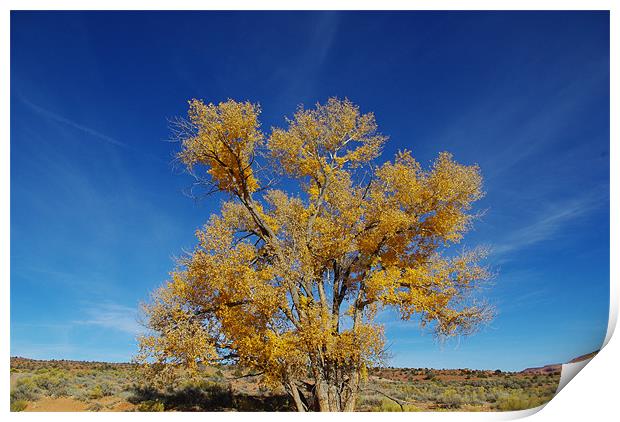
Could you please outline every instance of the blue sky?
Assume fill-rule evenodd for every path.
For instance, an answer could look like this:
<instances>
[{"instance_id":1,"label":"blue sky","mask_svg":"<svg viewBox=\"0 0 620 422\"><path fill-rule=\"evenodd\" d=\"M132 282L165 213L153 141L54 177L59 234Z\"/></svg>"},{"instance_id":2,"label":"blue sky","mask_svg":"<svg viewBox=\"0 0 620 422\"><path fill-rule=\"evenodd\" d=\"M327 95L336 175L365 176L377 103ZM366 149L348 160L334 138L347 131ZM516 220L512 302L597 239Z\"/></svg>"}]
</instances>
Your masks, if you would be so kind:
<instances>
[{"instance_id":1,"label":"blue sky","mask_svg":"<svg viewBox=\"0 0 620 422\"><path fill-rule=\"evenodd\" d=\"M231 98L261 103L263 128L282 124L300 102L309 105L332 96L348 97L365 111L374 111L381 130L391 138L381 159L389 160L398 149L409 148L420 162L427 165L439 151L449 150L459 162L480 164L485 180L486 197L477 205L486 212L464 244L492 246L489 262L498 274L485 296L498 307L498 317L477 335L440 344L413 324L383 314L393 366L496 368L514 370L568 360L598 348L606 333L609 297L609 15L604 12L401 12L397 13L179 12L13 12L11 16L11 354L29 357L125 361L135 352L137 304L166 279L176 257L194 246L193 232L216 210L222 196L196 203L182 194L192 180L170 164L177 145L166 141L170 135L167 119L184 114L190 97L216 102Z\"/></svg>"}]
</instances>

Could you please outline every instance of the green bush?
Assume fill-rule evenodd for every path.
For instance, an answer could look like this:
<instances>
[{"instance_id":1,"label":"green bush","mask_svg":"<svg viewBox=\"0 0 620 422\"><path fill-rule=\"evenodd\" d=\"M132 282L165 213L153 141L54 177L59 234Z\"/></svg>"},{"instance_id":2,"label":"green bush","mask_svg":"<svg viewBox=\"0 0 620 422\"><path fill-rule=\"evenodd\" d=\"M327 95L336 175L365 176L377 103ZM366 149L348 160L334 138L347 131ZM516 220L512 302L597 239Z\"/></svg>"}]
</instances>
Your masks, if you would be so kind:
<instances>
[{"instance_id":1,"label":"green bush","mask_svg":"<svg viewBox=\"0 0 620 422\"><path fill-rule=\"evenodd\" d=\"M64 396L68 395L69 385L69 380L65 373L57 369L50 369L44 373L43 371L31 379L41 391L42 394L54 397Z\"/></svg>"},{"instance_id":2,"label":"green bush","mask_svg":"<svg viewBox=\"0 0 620 422\"><path fill-rule=\"evenodd\" d=\"M425 375L426 375L424 379L429 380L434 380L435 378L435 373L431 370L427 370Z\"/></svg>"},{"instance_id":3,"label":"green bush","mask_svg":"<svg viewBox=\"0 0 620 422\"><path fill-rule=\"evenodd\" d=\"M145 401L140 403L137 407L137 410L141 412L162 412L166 409L164 409L164 404L161 402L154 400L148 400L150 401Z\"/></svg>"},{"instance_id":4,"label":"green bush","mask_svg":"<svg viewBox=\"0 0 620 422\"><path fill-rule=\"evenodd\" d=\"M456 408L460 407L463 402L462 398L457 391L453 388L447 388L439 398L439 402L448 408Z\"/></svg>"},{"instance_id":5,"label":"green bush","mask_svg":"<svg viewBox=\"0 0 620 422\"><path fill-rule=\"evenodd\" d=\"M401 406L394 402L390 400L386 399L384 399L381 404L380 407L380 411L387 412L398 412L402 411L402 410Z\"/></svg>"},{"instance_id":6,"label":"green bush","mask_svg":"<svg viewBox=\"0 0 620 422\"><path fill-rule=\"evenodd\" d=\"M91 389L88 394L89 398L94 399L99 399L103 397L104 397L104 392L101 385L97 385Z\"/></svg>"},{"instance_id":7,"label":"green bush","mask_svg":"<svg viewBox=\"0 0 620 422\"><path fill-rule=\"evenodd\" d=\"M11 397L11 401L32 401L38 399L40 395L40 390L32 378L25 378L17 381L15 386L12 390L10 395Z\"/></svg>"},{"instance_id":8,"label":"green bush","mask_svg":"<svg viewBox=\"0 0 620 422\"><path fill-rule=\"evenodd\" d=\"M10 405L10 411L13 412L19 412L24 411L27 405L27 402L23 400L11 400Z\"/></svg>"},{"instance_id":9,"label":"green bush","mask_svg":"<svg viewBox=\"0 0 620 422\"><path fill-rule=\"evenodd\" d=\"M384 398L381 402L379 406L372 409L376 411L389 412L400 412L404 411L407 412L420 411L417 407L412 405L406 404L402 407L397 403L390 399Z\"/></svg>"},{"instance_id":10,"label":"green bush","mask_svg":"<svg viewBox=\"0 0 620 422\"><path fill-rule=\"evenodd\" d=\"M533 408L543 404L545 402L539 398L530 397L527 394L516 392L509 393L511 394L501 396L497 399L496 404L497 408L502 411L508 411L521 410Z\"/></svg>"},{"instance_id":11,"label":"green bush","mask_svg":"<svg viewBox=\"0 0 620 422\"><path fill-rule=\"evenodd\" d=\"M100 387L102 395L106 397L114 395L115 391L112 385L107 382L102 383L98 385Z\"/></svg>"}]
</instances>

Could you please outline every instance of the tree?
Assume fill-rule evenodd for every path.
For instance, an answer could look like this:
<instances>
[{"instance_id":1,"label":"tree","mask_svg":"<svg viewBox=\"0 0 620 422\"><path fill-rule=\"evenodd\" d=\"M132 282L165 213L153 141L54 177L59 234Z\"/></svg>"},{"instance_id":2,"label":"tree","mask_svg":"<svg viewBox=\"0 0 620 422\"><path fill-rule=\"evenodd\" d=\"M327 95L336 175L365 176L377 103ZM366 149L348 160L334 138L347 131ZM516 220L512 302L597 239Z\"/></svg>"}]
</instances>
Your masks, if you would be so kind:
<instances>
[{"instance_id":1,"label":"tree","mask_svg":"<svg viewBox=\"0 0 620 422\"><path fill-rule=\"evenodd\" d=\"M491 317L492 309L473 295L489 277L488 269L480 264L485 252L479 249L453 252L450 246L460 242L476 215L471 204L483 196L479 167L457 164L449 153L442 152L427 171L406 150L398 153L393 162L375 165L387 137L379 134L373 113L362 114L351 101L332 98L312 109L299 108L284 128L273 128L267 138L260 128L258 104L229 100L216 105L190 100L188 118L176 120L174 128L182 147L177 158L209 193L222 192L227 196L218 215L212 215L206 225L195 233L199 242L194 251L181 258L169 281L155 292L144 310L151 334L141 337L137 359L148 373L160 380L170 379L180 367L192 375L204 365L232 362L260 374L265 385L284 387L299 410L352 411L368 369L384 361L383 325L374 322L378 311L387 307L396 308L403 320L414 318L441 337L469 334ZM293 186L288 192L271 188L266 177L275 171L284 179L283 186Z\"/></svg>"}]
</instances>

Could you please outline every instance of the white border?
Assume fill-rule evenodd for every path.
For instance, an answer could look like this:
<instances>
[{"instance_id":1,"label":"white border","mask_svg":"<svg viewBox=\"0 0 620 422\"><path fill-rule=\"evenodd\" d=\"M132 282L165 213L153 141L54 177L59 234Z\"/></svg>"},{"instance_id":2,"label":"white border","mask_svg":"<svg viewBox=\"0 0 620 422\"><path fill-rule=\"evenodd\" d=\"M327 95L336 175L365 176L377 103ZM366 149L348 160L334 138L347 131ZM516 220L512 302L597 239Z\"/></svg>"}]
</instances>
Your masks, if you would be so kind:
<instances>
[{"instance_id":1,"label":"white border","mask_svg":"<svg viewBox=\"0 0 620 422\"><path fill-rule=\"evenodd\" d=\"M293 2L228 0L215 3L186 0L144 2L129 0L88 1L62 0L53 1L33 0L4 0L2 4L0 35L2 49L0 72L0 92L2 96L0 119L2 138L0 160L0 187L4 201L1 208L0 235L2 244L0 262L3 273L3 290L0 296L3 322L0 346L6 359L3 374L5 380L0 389L4 404L2 412L8 414L9 402L9 358L10 300L9 288L10 268L10 223L9 219L10 165L9 125L10 85L10 10L138 10L146 8L157 10L201 10L206 8L214 10L376 10L388 10L610 10L611 48L611 140L611 179L610 190L611 196L610 215L620 216L618 202L620 171L618 160L618 84L615 75L619 75L618 56L620 19L618 14L620 9L614 1L541 0L501 1L482 0L408 1L384 0L380 2L364 0L353 1L307 0ZM392 418L426 420L506 420L531 415L538 420L577 419L606 420L610 414L617 414L615 378L618 374L618 342L612 338L618 315L618 264L617 243L619 231L618 219L611 219L610 317L604 348L580 374L579 381L571 383L539 413L540 408L527 411L502 413L436 413L390 414ZM36 414L11 413L7 417L26 420L43 419L81 420L85 418L125 418L149 420L175 418L179 414L169 413L158 414L120 413L109 414L83 413ZM286 420L292 415L285 413L251 414L233 413L211 415L182 413L184 419L202 420L211 417L234 420L250 417L265 420ZM384 417L388 414L358 414L344 415L295 415L300 418L319 418L357 419Z\"/></svg>"},{"instance_id":2,"label":"white border","mask_svg":"<svg viewBox=\"0 0 620 422\"><path fill-rule=\"evenodd\" d=\"M380 2L369 0L299 0L295 1L271 0L256 1L246 0L237 0L215 1L208 2L196 0L177 0L173 1L157 0L150 1L130 0L93 0L89 1L67 0L7 0L2 3L9 10L165 10L613 10L614 0L564 0L560 2L556 0L507 0L501 1L495 0L384 0Z\"/></svg>"}]
</instances>

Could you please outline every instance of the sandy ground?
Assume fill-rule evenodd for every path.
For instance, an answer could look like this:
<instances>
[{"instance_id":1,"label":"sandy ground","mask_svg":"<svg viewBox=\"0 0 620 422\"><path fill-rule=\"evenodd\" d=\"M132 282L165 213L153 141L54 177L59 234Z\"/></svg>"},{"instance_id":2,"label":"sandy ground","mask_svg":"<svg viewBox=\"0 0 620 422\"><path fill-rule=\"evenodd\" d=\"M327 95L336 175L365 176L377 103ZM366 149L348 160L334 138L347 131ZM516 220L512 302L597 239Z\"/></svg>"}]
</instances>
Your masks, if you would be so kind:
<instances>
[{"instance_id":1,"label":"sandy ground","mask_svg":"<svg viewBox=\"0 0 620 422\"><path fill-rule=\"evenodd\" d=\"M115 412L130 411L134 409L134 405L116 397L108 397L88 403L71 398L63 397L59 398L43 398L34 402L29 403L24 411L29 412L77 412L92 411Z\"/></svg>"},{"instance_id":2,"label":"sandy ground","mask_svg":"<svg viewBox=\"0 0 620 422\"><path fill-rule=\"evenodd\" d=\"M86 403L70 398L66 398L44 398L37 401L29 403L24 411L29 412L82 412L88 410L88 406Z\"/></svg>"}]
</instances>

